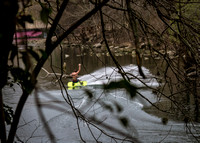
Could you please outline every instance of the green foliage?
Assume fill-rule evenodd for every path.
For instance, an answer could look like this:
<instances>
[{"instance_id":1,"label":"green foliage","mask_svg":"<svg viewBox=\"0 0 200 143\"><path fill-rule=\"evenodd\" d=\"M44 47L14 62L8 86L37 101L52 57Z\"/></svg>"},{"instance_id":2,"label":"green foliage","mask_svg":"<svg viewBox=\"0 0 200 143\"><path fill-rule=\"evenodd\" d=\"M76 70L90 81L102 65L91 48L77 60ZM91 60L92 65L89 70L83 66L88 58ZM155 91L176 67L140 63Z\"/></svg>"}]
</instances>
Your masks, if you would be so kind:
<instances>
[{"instance_id":1,"label":"green foliage","mask_svg":"<svg viewBox=\"0 0 200 143\"><path fill-rule=\"evenodd\" d=\"M195 36L192 35L199 33L199 29L200 15L199 17L200 9L200 5L195 3L195 2L196 1L192 0L189 2L186 0L181 0L181 2L176 4L175 6L177 11L177 13L174 13L173 16L174 19L171 22L170 20L171 24L170 24L174 31L171 30L171 29L168 31L171 36L170 35L170 39L174 41L179 42L177 34L179 34L184 38L189 41L193 41L192 40ZM174 33L175 30L177 33ZM198 35L199 37L199 34Z\"/></svg>"},{"instance_id":2,"label":"green foliage","mask_svg":"<svg viewBox=\"0 0 200 143\"><path fill-rule=\"evenodd\" d=\"M200 9L200 4L193 3L191 3L196 1L192 0L190 1L192 2L180 4L181 8L180 10L179 8L179 14L180 12L182 13L184 17L188 18L194 22L199 22L200 15L199 17ZM186 0L183 0L183 2L186 2Z\"/></svg>"},{"instance_id":3,"label":"green foliage","mask_svg":"<svg viewBox=\"0 0 200 143\"><path fill-rule=\"evenodd\" d=\"M47 58L47 54L43 49L39 49L40 54L41 52L42 57L46 59Z\"/></svg>"},{"instance_id":4,"label":"green foliage","mask_svg":"<svg viewBox=\"0 0 200 143\"><path fill-rule=\"evenodd\" d=\"M52 9L48 7L41 3L40 4L42 8L41 12L40 13L40 17L43 23L44 22L46 24L48 24L48 20L50 13L51 15Z\"/></svg>"},{"instance_id":5,"label":"green foliage","mask_svg":"<svg viewBox=\"0 0 200 143\"><path fill-rule=\"evenodd\" d=\"M131 98L133 98L137 95L136 94L137 87L134 86L130 84L131 83L125 80L121 80L119 81L110 82L108 85L104 85L104 89L108 90L119 89L117 88L122 88L126 89L126 90L130 95Z\"/></svg>"}]
</instances>

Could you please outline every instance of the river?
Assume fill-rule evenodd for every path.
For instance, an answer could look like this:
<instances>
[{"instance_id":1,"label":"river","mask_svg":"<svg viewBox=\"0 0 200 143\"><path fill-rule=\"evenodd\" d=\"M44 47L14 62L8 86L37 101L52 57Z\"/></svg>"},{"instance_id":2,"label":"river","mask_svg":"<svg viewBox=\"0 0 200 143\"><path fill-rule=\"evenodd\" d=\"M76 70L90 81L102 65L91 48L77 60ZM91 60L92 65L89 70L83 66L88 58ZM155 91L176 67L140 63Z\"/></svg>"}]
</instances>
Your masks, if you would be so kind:
<instances>
[{"instance_id":1,"label":"river","mask_svg":"<svg viewBox=\"0 0 200 143\"><path fill-rule=\"evenodd\" d=\"M163 118L146 112L142 109L151 107L149 101L154 104L158 100L157 96L144 86L140 81L133 79L130 81L136 86L141 88L137 91L146 98L142 98L138 93L134 98L130 98L129 93L123 89L118 89L107 91L104 90L102 85L114 81L122 79L111 59L107 56L98 56L82 53L81 48L73 49L65 48L63 54L60 50L56 50L52 55L52 61L51 59L45 64L44 68L52 73L51 64L55 72L59 72L61 66L60 61L62 56L65 63L66 61L66 73L68 74L78 67L79 62L82 64L82 69L79 78L80 80L88 82L88 86L74 90L67 90L67 93L61 91L55 77L40 78L46 74L43 70L38 77L39 82L38 87L28 99L23 111L17 133L18 138L24 142L32 143L45 142L50 142L52 141L46 133L45 125L49 127L48 131L52 132L55 140L59 143L81 143L81 138L87 143L100 142L104 143L121 142L128 142L124 136L118 132L122 131L134 138L136 142L151 143L161 142L168 143L198 142L192 135L198 135L199 128L199 124L195 123L186 125L183 121L175 121L169 118L165 125L163 122ZM148 79L142 80L142 81L152 88L156 88L160 84L154 79L156 71L152 59L146 59L143 63L143 70ZM124 71L133 74L138 77L140 77L135 62L135 58L129 54L117 57L118 62L122 65ZM4 87L4 98L7 103L14 108L16 107L21 91L19 85L15 84L12 88L8 87ZM97 128L93 127L92 121L84 122L86 121L78 119L74 116L71 108L65 99L69 95L74 106L79 109L81 114L86 116L91 119L98 119L101 123L97 123ZM88 98L86 91L90 91L94 98ZM45 119L45 123L44 125L39 113L43 114ZM71 80L70 77L62 80L64 84ZM40 109L36 104L40 101ZM129 124L124 127L122 123ZM116 129L113 132L112 128Z\"/></svg>"}]
</instances>

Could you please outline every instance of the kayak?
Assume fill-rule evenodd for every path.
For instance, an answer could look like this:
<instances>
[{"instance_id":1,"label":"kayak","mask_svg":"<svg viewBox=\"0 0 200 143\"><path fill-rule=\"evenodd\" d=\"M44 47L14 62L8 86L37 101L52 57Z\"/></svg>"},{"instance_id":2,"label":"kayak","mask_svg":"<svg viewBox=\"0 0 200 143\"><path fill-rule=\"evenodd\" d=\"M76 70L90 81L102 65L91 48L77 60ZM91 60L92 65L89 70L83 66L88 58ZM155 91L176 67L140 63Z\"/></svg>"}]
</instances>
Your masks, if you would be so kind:
<instances>
[{"instance_id":1,"label":"kayak","mask_svg":"<svg viewBox=\"0 0 200 143\"><path fill-rule=\"evenodd\" d=\"M68 82L67 87L68 85L68 89L79 89L79 88L87 85L87 81L81 81L74 83L72 82Z\"/></svg>"}]
</instances>

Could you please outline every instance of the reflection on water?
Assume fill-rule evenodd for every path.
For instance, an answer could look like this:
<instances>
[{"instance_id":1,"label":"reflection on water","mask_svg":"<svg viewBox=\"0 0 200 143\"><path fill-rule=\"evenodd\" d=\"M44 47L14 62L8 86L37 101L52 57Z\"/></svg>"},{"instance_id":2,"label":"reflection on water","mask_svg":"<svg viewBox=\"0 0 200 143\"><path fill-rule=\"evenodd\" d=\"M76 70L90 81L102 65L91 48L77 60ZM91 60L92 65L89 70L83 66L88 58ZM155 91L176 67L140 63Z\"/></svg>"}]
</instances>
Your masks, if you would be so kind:
<instances>
[{"instance_id":1,"label":"reflection on water","mask_svg":"<svg viewBox=\"0 0 200 143\"><path fill-rule=\"evenodd\" d=\"M116 65L114 63L110 56L106 53L99 51L95 53L96 52L91 52L91 50L89 49L84 50L80 47L78 46L74 46L72 47L67 47L63 48L63 50L62 54L60 49L55 50L52 55L52 61L54 68L55 71L59 72L61 66L61 56L64 63L65 61L66 63L66 74L70 74L73 70L78 68L78 64L81 63L82 65L82 69L80 73L80 75L84 75L105 67L114 66ZM125 54L120 54L120 56L115 56L116 59L121 66L133 64L136 64L136 60L134 56L130 53ZM143 66L153 71L152 72L152 73L156 72L155 69L155 65L152 59L150 58L143 61ZM45 67L46 68L50 70L49 65L49 63L47 63Z\"/></svg>"}]
</instances>

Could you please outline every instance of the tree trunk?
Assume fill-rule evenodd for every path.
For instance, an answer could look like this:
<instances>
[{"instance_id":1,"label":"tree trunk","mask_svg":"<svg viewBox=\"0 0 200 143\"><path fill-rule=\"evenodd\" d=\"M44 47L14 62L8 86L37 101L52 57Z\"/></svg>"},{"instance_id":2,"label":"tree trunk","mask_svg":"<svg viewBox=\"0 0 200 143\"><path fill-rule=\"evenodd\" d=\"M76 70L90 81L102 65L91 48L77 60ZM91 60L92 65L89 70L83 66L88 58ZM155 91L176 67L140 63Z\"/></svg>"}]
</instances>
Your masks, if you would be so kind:
<instances>
[{"instance_id":1,"label":"tree trunk","mask_svg":"<svg viewBox=\"0 0 200 143\"><path fill-rule=\"evenodd\" d=\"M18 9L18 5L17 0L1 0L0 3L0 20L1 18L0 27L0 42L1 46L0 59L0 93L0 117L0 135L1 141L2 143L6 142L6 138L5 121L4 115L3 104L2 89L6 84L7 83L8 67L7 68L8 58L9 52L12 47L12 43L13 37L15 30L15 20Z\"/></svg>"}]
</instances>

